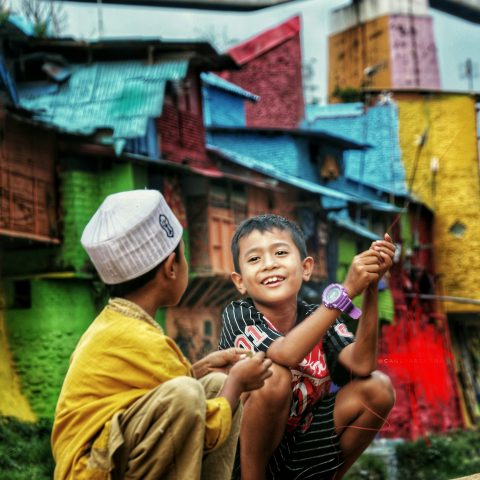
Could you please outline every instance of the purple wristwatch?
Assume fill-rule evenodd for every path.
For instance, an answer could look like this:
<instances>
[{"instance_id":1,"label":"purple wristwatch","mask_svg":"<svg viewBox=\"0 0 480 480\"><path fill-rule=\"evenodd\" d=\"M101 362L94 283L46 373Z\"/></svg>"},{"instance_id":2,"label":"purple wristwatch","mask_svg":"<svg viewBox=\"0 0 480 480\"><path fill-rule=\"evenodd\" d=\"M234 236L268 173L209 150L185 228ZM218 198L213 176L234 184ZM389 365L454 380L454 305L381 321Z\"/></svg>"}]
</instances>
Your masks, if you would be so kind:
<instances>
[{"instance_id":1,"label":"purple wristwatch","mask_svg":"<svg viewBox=\"0 0 480 480\"><path fill-rule=\"evenodd\" d=\"M322 299L324 306L330 309L337 309L346 314L353 319L358 320L362 312L353 303L342 284L335 284L328 285L323 292Z\"/></svg>"}]
</instances>

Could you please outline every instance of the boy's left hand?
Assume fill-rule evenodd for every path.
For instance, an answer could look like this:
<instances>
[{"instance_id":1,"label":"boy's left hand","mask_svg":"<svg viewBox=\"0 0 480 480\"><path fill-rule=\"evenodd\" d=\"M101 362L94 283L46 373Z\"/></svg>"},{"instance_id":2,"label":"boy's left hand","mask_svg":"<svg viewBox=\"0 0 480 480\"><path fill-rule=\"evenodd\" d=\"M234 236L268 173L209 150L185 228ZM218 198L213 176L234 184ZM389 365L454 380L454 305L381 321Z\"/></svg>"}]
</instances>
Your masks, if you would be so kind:
<instances>
[{"instance_id":1,"label":"boy's left hand","mask_svg":"<svg viewBox=\"0 0 480 480\"><path fill-rule=\"evenodd\" d=\"M230 348L228 349L215 351L211 353L204 357L205 367L210 371L219 371L227 374L231 367L240 360L246 358L247 354L245 349L235 348Z\"/></svg>"},{"instance_id":2,"label":"boy's left hand","mask_svg":"<svg viewBox=\"0 0 480 480\"><path fill-rule=\"evenodd\" d=\"M380 280L385 274L392 266L396 248L394 243L389 234L385 233L384 240L378 240L373 242L370 248L376 251L380 254L382 260L379 266L380 267L378 273Z\"/></svg>"}]
</instances>

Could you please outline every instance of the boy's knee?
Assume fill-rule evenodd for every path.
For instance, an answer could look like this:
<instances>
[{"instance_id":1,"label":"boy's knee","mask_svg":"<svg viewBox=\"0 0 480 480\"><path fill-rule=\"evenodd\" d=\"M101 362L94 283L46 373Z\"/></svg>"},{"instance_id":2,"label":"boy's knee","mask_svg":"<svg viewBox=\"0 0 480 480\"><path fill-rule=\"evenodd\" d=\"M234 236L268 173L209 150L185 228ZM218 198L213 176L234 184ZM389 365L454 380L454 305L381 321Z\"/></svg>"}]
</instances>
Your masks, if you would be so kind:
<instances>
[{"instance_id":1,"label":"boy's knee","mask_svg":"<svg viewBox=\"0 0 480 480\"><path fill-rule=\"evenodd\" d=\"M212 372L199 379L199 382L202 384L207 398L211 398L217 396L218 392L220 392L224 385L227 378L227 374L220 372Z\"/></svg>"},{"instance_id":2,"label":"boy's knee","mask_svg":"<svg viewBox=\"0 0 480 480\"><path fill-rule=\"evenodd\" d=\"M291 399L291 385L292 377L290 369L274 363L270 368L273 373L272 376L267 379L263 387L251 393L258 398L267 402L270 408L272 408L276 405L281 405L287 402L289 403Z\"/></svg>"},{"instance_id":3,"label":"boy's knee","mask_svg":"<svg viewBox=\"0 0 480 480\"><path fill-rule=\"evenodd\" d=\"M395 391L392 383L389 377L385 374L379 371L374 371L364 385L364 393L366 397L366 400L378 407L389 411L392 409L395 402Z\"/></svg>"},{"instance_id":4,"label":"boy's knee","mask_svg":"<svg viewBox=\"0 0 480 480\"><path fill-rule=\"evenodd\" d=\"M204 390L199 381L191 377L182 376L170 380L163 385L168 387L168 396L171 397L175 410L178 415L186 416L191 416L193 417L200 414L203 419L205 412L205 405L206 399ZM165 390L163 393L165 399Z\"/></svg>"}]
</instances>

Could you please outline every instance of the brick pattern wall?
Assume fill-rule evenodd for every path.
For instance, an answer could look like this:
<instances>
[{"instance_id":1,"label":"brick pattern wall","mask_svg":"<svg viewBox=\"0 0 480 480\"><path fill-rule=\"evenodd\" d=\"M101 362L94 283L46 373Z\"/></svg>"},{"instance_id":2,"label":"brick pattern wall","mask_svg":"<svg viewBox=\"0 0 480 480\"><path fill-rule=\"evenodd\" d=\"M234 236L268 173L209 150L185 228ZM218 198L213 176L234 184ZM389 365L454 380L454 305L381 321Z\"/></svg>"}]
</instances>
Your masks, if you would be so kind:
<instances>
[{"instance_id":1,"label":"brick pattern wall","mask_svg":"<svg viewBox=\"0 0 480 480\"><path fill-rule=\"evenodd\" d=\"M9 344L11 349L16 371L20 379L22 392L28 399L33 410L38 417L52 417L63 380L68 367L70 356L79 338L96 315L89 283L72 280L31 280L31 295L32 307L28 309L8 309L6 315Z\"/></svg>"},{"instance_id":2,"label":"brick pattern wall","mask_svg":"<svg viewBox=\"0 0 480 480\"><path fill-rule=\"evenodd\" d=\"M210 166L211 162L207 156L205 148L205 131L201 115L196 114L180 109L170 100L166 98L164 103L162 115L157 121L157 127L159 138L161 157L168 160L200 167Z\"/></svg>"},{"instance_id":3,"label":"brick pattern wall","mask_svg":"<svg viewBox=\"0 0 480 480\"><path fill-rule=\"evenodd\" d=\"M97 172L69 169L63 173L61 181L61 189L63 224L63 240L60 255L60 265L64 268L72 268L76 270L82 270L88 265L86 253L80 243L81 235L86 224L106 196L114 192L136 188L135 181L135 168L130 162L121 164L116 164L111 168L101 170ZM147 185L138 185L142 188Z\"/></svg>"},{"instance_id":4,"label":"brick pattern wall","mask_svg":"<svg viewBox=\"0 0 480 480\"><path fill-rule=\"evenodd\" d=\"M261 97L257 103L246 102L246 120L247 126L258 127L272 127L295 128L304 117L304 102L302 84L302 61L300 37L296 35L288 40L242 66L241 70L226 72L223 77L249 91Z\"/></svg>"},{"instance_id":5,"label":"brick pattern wall","mask_svg":"<svg viewBox=\"0 0 480 480\"><path fill-rule=\"evenodd\" d=\"M75 269L83 269L87 261L87 254L79 242L83 229L98 206L100 201L100 194L95 172L69 171L63 174L62 181L63 239L60 256L63 264L66 268L71 267Z\"/></svg>"},{"instance_id":6,"label":"brick pattern wall","mask_svg":"<svg viewBox=\"0 0 480 480\"><path fill-rule=\"evenodd\" d=\"M413 192L430 208L434 211L433 235L435 270L440 276L440 283L443 294L452 296L480 298L480 269L471 267L478 263L477 258L480 247L480 224L478 220L480 189L478 178L478 166L476 130L475 100L467 95L440 94L427 97L396 94L399 107L400 141L407 178L411 178L412 172L416 171L413 184ZM480 312L480 306L454 303L444 303L447 312ZM428 138L422 149L418 150L418 138L428 127ZM438 160L438 172L432 171L431 164L434 157Z\"/></svg>"}]
</instances>

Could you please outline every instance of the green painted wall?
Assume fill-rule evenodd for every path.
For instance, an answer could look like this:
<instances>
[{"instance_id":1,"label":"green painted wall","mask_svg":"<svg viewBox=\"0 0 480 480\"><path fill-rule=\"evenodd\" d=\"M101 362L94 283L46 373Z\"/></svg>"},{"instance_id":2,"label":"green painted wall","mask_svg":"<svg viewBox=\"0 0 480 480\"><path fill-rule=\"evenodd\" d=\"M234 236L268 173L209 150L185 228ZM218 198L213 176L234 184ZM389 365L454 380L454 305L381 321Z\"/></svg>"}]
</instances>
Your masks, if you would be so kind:
<instances>
[{"instance_id":1,"label":"green painted wall","mask_svg":"<svg viewBox=\"0 0 480 480\"><path fill-rule=\"evenodd\" d=\"M337 281L342 282L345 280L349 268L352 262L353 258L357 253L357 249L356 244L355 237L348 235L341 235L338 240L338 257L337 276L336 274Z\"/></svg>"},{"instance_id":2,"label":"green painted wall","mask_svg":"<svg viewBox=\"0 0 480 480\"><path fill-rule=\"evenodd\" d=\"M2 308L0 308L0 393L0 415L5 416L15 416L25 421L36 421L36 416L32 410L28 401L21 392L20 381L13 362L8 339L8 333L6 328L5 315L5 308L6 304L3 285L4 284L0 283L0 304Z\"/></svg>"},{"instance_id":3,"label":"green painted wall","mask_svg":"<svg viewBox=\"0 0 480 480\"><path fill-rule=\"evenodd\" d=\"M76 169L72 169L65 172L62 177L63 219L63 239L61 251L62 264L77 271L84 269L87 264L87 255L80 243L81 235L85 226L102 201L108 195L119 191L137 188L136 181L144 182L146 175L144 168L136 167L129 163L116 164L111 168L99 172L95 172Z\"/></svg>"},{"instance_id":4,"label":"green painted wall","mask_svg":"<svg viewBox=\"0 0 480 480\"><path fill-rule=\"evenodd\" d=\"M3 358L10 358L11 366L3 369L6 375L0 375L0 380L10 372L15 372L21 391L15 391L10 381L5 398L19 398L19 394L27 399L21 412L15 405L4 405L0 402L0 407L11 414L17 410L19 418L35 417L52 417L71 353L80 337L107 301L105 290L98 280L81 279L82 273L92 273L87 255L80 243L80 238L86 224L105 197L114 192L148 187L148 168L128 163L117 163L101 166L99 162L88 164L86 159L64 159L61 179L62 241L60 245L43 247L35 245L2 253L2 273L5 277L5 309L0 332L5 331L5 345L9 345L11 355L5 350ZM15 284L19 279L31 285L31 308L16 308L15 303ZM157 313L156 319L165 330L166 324L166 309ZM188 232L185 228L184 236L187 259L189 255ZM44 277L54 272L53 278Z\"/></svg>"},{"instance_id":5,"label":"green painted wall","mask_svg":"<svg viewBox=\"0 0 480 480\"><path fill-rule=\"evenodd\" d=\"M52 417L64 376L67 370L70 356L79 338L96 316L90 282L75 280L31 280L31 309L19 309L11 308L6 311L6 323L10 347L16 371L19 375L22 392L28 399L33 410L38 417ZM13 282L6 282L7 305L13 300L7 297L13 295L14 286Z\"/></svg>"}]
</instances>

